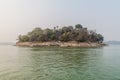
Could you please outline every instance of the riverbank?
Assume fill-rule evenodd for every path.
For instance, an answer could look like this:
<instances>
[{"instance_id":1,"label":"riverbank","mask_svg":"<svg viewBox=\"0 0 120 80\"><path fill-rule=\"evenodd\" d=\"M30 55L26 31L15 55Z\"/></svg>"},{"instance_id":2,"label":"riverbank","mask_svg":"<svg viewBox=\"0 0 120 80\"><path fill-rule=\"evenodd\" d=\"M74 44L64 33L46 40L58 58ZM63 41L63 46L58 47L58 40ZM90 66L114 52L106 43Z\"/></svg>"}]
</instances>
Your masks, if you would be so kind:
<instances>
[{"instance_id":1,"label":"riverbank","mask_svg":"<svg viewBox=\"0 0 120 80\"><path fill-rule=\"evenodd\" d=\"M38 47L49 46L53 46L66 47L101 47L107 45L102 43L88 42L90 43L86 42L79 42L81 43L75 42L18 42L17 41L16 46L20 46L33 47Z\"/></svg>"}]
</instances>

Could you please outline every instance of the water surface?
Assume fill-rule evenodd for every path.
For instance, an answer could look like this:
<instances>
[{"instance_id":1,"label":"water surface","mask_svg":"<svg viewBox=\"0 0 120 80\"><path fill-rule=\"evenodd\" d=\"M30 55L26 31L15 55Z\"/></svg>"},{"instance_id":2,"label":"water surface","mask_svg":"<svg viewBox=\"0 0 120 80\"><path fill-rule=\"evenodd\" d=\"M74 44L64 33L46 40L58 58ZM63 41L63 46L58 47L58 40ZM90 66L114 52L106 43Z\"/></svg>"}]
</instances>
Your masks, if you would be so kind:
<instances>
[{"instance_id":1,"label":"water surface","mask_svg":"<svg viewBox=\"0 0 120 80\"><path fill-rule=\"evenodd\" d=\"M120 80L120 46L113 46L98 48L68 48L50 47L36 47L32 48L28 47L18 47L10 45L0 45L0 80Z\"/></svg>"}]
</instances>

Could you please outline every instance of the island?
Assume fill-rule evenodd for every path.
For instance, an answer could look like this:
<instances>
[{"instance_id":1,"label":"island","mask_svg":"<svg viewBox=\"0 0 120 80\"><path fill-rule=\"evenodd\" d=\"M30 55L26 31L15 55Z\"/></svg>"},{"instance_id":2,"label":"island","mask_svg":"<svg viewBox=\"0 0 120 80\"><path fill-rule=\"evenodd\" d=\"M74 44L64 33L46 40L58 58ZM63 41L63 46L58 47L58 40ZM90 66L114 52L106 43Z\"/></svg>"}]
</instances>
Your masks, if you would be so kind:
<instances>
[{"instance_id":1,"label":"island","mask_svg":"<svg viewBox=\"0 0 120 80\"><path fill-rule=\"evenodd\" d=\"M84 27L80 24L78 24L74 26L66 26L59 28L59 26L57 26L52 29L48 28L46 29L42 29L39 27L35 28L30 32L26 33L28 34L23 35L19 35L18 40L16 44L16 46L25 46L32 47L36 46L34 47L39 46L39 47L48 46L52 46L67 47L100 47L106 45L103 43L104 37L102 35L97 33L96 30L89 30L85 27Z\"/></svg>"},{"instance_id":2,"label":"island","mask_svg":"<svg viewBox=\"0 0 120 80\"><path fill-rule=\"evenodd\" d=\"M105 43L109 44L110 45L120 45L120 41L116 41L115 40L111 41L106 41Z\"/></svg>"}]
</instances>

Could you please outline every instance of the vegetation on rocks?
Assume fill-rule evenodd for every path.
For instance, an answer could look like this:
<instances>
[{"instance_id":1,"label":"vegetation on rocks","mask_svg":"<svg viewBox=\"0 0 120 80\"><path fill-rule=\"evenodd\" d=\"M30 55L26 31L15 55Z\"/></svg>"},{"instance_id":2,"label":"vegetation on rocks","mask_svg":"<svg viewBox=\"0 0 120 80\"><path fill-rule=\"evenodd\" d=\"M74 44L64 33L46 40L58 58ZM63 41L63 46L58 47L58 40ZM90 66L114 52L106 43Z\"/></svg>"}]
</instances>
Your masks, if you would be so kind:
<instances>
[{"instance_id":1,"label":"vegetation on rocks","mask_svg":"<svg viewBox=\"0 0 120 80\"><path fill-rule=\"evenodd\" d=\"M53 41L58 42L56 41L67 42L71 41L82 42L95 42L102 43L104 39L104 37L100 34L96 33L96 31L90 30L89 30L81 25L82 24L78 24L73 27L74 26L65 26L61 28L60 28L57 26L52 29L49 29L49 28L42 30L44 29L39 28L35 28L30 32L29 32L25 35L19 35L18 39L20 43L21 42L46 42Z\"/></svg>"}]
</instances>

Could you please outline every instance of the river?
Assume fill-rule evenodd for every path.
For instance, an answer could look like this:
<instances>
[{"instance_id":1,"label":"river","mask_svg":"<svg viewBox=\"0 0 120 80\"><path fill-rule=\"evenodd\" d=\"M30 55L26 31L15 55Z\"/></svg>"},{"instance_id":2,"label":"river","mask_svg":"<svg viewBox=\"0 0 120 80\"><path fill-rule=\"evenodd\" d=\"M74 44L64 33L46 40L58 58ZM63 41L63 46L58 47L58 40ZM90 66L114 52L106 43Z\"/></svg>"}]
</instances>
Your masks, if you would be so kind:
<instances>
[{"instance_id":1,"label":"river","mask_svg":"<svg viewBox=\"0 0 120 80\"><path fill-rule=\"evenodd\" d=\"M120 80L120 46L118 45L111 45L106 47L96 48L69 48L49 47L18 47L11 45L2 45L4 44L0 45L0 80Z\"/></svg>"}]
</instances>

